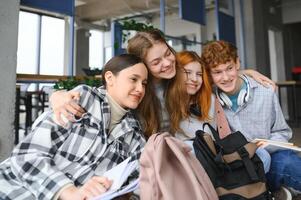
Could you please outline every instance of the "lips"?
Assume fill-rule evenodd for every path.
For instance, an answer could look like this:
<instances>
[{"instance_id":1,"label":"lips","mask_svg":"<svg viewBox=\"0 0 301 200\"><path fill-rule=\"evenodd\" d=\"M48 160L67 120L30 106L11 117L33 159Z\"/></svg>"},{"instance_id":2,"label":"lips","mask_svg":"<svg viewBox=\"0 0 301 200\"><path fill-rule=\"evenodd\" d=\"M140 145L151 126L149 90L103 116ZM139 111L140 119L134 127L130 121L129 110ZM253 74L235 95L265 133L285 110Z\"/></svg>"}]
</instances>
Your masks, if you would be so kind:
<instances>
[{"instance_id":1,"label":"lips","mask_svg":"<svg viewBox=\"0 0 301 200\"><path fill-rule=\"evenodd\" d=\"M141 95L139 95L131 94L131 95L135 101L140 102L141 98Z\"/></svg>"},{"instance_id":2,"label":"lips","mask_svg":"<svg viewBox=\"0 0 301 200\"><path fill-rule=\"evenodd\" d=\"M230 82L225 82L220 84L223 85L225 87L231 87L233 83L233 81L228 81Z\"/></svg>"},{"instance_id":3,"label":"lips","mask_svg":"<svg viewBox=\"0 0 301 200\"><path fill-rule=\"evenodd\" d=\"M166 68L160 72L167 73L171 72L172 68L170 65L168 68Z\"/></svg>"},{"instance_id":4,"label":"lips","mask_svg":"<svg viewBox=\"0 0 301 200\"><path fill-rule=\"evenodd\" d=\"M186 83L187 86L193 88L197 88L198 86L198 84L190 83Z\"/></svg>"}]
</instances>

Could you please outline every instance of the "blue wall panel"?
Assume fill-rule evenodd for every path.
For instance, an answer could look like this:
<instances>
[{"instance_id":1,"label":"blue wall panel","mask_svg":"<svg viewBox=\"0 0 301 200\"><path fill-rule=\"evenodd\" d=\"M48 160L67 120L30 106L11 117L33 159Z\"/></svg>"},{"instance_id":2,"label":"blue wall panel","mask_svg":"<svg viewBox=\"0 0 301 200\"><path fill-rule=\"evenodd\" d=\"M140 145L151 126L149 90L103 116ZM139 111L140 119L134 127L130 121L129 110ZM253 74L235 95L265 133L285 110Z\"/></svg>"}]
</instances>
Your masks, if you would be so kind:
<instances>
[{"instance_id":1,"label":"blue wall panel","mask_svg":"<svg viewBox=\"0 0 301 200\"><path fill-rule=\"evenodd\" d=\"M231 16L223 13L224 12L219 12L219 18L218 23L219 21L219 38L220 40L224 40L230 42L235 45L236 43L235 25L235 21L234 17Z\"/></svg>"},{"instance_id":2,"label":"blue wall panel","mask_svg":"<svg viewBox=\"0 0 301 200\"><path fill-rule=\"evenodd\" d=\"M21 5L30 7L40 9L63 14L71 16L75 15L74 14L74 0L21 0L20 3Z\"/></svg>"},{"instance_id":3,"label":"blue wall panel","mask_svg":"<svg viewBox=\"0 0 301 200\"><path fill-rule=\"evenodd\" d=\"M205 4L204 0L179 0L179 14L180 18L189 21L194 22L199 24L204 25L206 24L205 13Z\"/></svg>"},{"instance_id":4,"label":"blue wall panel","mask_svg":"<svg viewBox=\"0 0 301 200\"><path fill-rule=\"evenodd\" d=\"M122 48L122 33L123 29L120 23L119 23L115 21L113 23L112 21L111 28L112 42L113 46L112 51L113 49L112 55L114 56L119 55L125 53L126 53L126 49Z\"/></svg>"}]
</instances>

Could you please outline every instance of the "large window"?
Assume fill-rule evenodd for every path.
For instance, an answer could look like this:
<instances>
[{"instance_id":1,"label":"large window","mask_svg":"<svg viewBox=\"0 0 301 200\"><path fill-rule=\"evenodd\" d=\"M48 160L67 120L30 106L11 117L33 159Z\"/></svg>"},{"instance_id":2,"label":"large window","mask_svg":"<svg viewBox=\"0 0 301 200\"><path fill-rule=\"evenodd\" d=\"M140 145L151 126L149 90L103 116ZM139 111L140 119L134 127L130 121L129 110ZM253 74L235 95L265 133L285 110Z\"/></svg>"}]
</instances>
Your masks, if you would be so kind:
<instances>
[{"instance_id":1,"label":"large window","mask_svg":"<svg viewBox=\"0 0 301 200\"><path fill-rule=\"evenodd\" d=\"M19 29L18 40L17 63L17 73L30 73L34 74L37 73L38 60L39 32L39 16L35 14L24 12L20 12L19 17Z\"/></svg>"},{"instance_id":2,"label":"large window","mask_svg":"<svg viewBox=\"0 0 301 200\"><path fill-rule=\"evenodd\" d=\"M64 75L64 39L65 33L64 28L65 24L64 20L56 18L44 16L42 17L41 38L41 49L40 53L41 57L40 62L40 74L45 74Z\"/></svg>"},{"instance_id":3,"label":"large window","mask_svg":"<svg viewBox=\"0 0 301 200\"><path fill-rule=\"evenodd\" d=\"M104 33L100 31L95 30L91 30L90 32L89 45L89 64L90 68L97 68L101 69L103 67L104 61L103 56L104 58Z\"/></svg>"},{"instance_id":4,"label":"large window","mask_svg":"<svg viewBox=\"0 0 301 200\"><path fill-rule=\"evenodd\" d=\"M20 11L19 18L18 50L17 57L17 73L37 74L62 75L64 74L64 45L65 27L65 23L63 19L39 15L38 14Z\"/></svg>"}]
</instances>

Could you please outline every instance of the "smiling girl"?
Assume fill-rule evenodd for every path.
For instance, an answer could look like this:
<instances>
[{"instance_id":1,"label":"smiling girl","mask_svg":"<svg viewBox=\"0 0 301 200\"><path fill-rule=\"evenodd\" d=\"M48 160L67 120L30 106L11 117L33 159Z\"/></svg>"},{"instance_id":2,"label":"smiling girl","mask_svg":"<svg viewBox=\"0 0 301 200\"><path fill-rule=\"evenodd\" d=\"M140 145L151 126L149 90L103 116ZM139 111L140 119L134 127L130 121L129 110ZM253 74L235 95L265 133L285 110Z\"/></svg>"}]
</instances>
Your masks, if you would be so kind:
<instances>
[{"instance_id":1,"label":"smiling girl","mask_svg":"<svg viewBox=\"0 0 301 200\"><path fill-rule=\"evenodd\" d=\"M145 139L139 123L132 111L142 104L146 89L148 73L147 68L140 58L133 55L124 54L112 58L105 66L102 74L104 85L98 88L92 88L85 86L81 86L74 89L81 95L77 103L82 106L85 112L81 117L76 119L73 123L68 123L64 126L57 125L54 113L50 111L43 114L44 116L30 134L16 146L9 158L0 164L0 199L50 199L73 200L83 200L97 196L109 189L112 183L109 177L100 176L105 172L124 160L130 157L132 161L137 160L140 156L142 149L145 144Z\"/></svg>"}]
</instances>

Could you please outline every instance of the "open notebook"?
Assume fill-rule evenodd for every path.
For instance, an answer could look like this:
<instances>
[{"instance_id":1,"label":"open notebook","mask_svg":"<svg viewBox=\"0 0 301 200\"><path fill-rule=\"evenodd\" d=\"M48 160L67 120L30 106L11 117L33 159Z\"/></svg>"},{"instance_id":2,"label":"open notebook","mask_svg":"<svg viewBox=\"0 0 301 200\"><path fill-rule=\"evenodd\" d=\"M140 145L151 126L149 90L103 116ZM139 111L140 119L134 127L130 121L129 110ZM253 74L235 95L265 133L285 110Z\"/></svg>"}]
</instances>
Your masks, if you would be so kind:
<instances>
[{"instance_id":1,"label":"open notebook","mask_svg":"<svg viewBox=\"0 0 301 200\"><path fill-rule=\"evenodd\" d=\"M297 152L301 152L301 148L297 146L296 146L292 143L286 142L276 141L265 139L259 139L257 138L252 141L252 142L256 143L262 141L267 143L262 146L262 147L266 149L269 153L272 153L281 150L292 150Z\"/></svg>"},{"instance_id":2,"label":"open notebook","mask_svg":"<svg viewBox=\"0 0 301 200\"><path fill-rule=\"evenodd\" d=\"M125 185L124 184L127 180L130 175L139 167L139 164L137 160L135 161L129 162L131 158L128 158L122 162L103 174L103 176L113 181L112 185L108 191L101 195L93 199L94 200L108 200L122 195L133 191L137 189L138 189L138 178L134 180L132 180L129 184Z\"/></svg>"}]
</instances>

